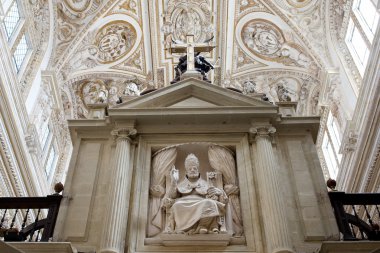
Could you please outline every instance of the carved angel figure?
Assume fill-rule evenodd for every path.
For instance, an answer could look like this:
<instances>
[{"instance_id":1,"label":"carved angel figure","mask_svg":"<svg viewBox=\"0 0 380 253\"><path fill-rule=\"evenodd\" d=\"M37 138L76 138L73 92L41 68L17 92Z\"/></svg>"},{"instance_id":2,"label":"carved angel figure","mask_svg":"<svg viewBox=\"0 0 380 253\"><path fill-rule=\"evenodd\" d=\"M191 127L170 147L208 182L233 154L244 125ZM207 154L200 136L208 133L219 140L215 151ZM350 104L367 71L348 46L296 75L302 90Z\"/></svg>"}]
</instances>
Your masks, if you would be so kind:
<instances>
[{"instance_id":1,"label":"carved angel figure","mask_svg":"<svg viewBox=\"0 0 380 253\"><path fill-rule=\"evenodd\" d=\"M163 206L170 215L167 222L166 233L182 233L193 234L220 233L220 228L217 219L225 213L225 206L228 200L227 196L223 189L220 189L213 186L209 186L208 182L202 179L199 172L199 159L193 154L189 154L185 160L186 176L182 181L178 182L178 171L174 168L170 171L171 183L168 191L163 199Z\"/></svg>"}]
</instances>

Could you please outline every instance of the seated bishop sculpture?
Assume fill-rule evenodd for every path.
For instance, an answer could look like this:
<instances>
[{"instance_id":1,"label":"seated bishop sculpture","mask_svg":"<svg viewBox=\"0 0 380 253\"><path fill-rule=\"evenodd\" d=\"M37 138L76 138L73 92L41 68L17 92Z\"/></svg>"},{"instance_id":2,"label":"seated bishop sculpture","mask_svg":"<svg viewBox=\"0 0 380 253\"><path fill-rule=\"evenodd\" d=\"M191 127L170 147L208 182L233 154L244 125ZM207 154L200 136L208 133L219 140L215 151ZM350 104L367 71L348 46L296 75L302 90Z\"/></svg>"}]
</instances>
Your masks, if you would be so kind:
<instances>
[{"instance_id":1,"label":"seated bishop sculpture","mask_svg":"<svg viewBox=\"0 0 380 253\"><path fill-rule=\"evenodd\" d=\"M210 184L205 180L201 178L199 170L199 159L193 154L189 154L185 160L185 164L186 174L184 179L179 182L179 173L174 167L170 172L170 183L169 188L163 200L163 206L166 210L168 217L165 233L190 234L204 234L208 233L216 234L220 233L221 221L224 215L228 198L224 190L216 187Z\"/></svg>"}]
</instances>

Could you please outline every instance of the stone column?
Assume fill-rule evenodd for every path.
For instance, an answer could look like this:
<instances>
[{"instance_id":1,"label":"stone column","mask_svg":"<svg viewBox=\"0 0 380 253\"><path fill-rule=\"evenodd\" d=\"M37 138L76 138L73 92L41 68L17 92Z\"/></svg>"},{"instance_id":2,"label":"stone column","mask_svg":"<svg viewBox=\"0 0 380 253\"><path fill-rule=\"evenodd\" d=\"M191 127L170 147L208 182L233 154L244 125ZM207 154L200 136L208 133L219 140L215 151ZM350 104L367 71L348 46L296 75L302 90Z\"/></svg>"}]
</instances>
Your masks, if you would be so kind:
<instances>
[{"instance_id":1,"label":"stone column","mask_svg":"<svg viewBox=\"0 0 380 253\"><path fill-rule=\"evenodd\" d=\"M252 127L250 130L250 134L255 138L257 150L254 156L259 194L262 215L265 234L267 253L287 253L294 252L287 224L287 218L285 214L285 207L281 190L277 163L274 153L271 141L271 135L275 133L276 129L271 126L262 126L258 127Z\"/></svg>"},{"instance_id":2,"label":"stone column","mask_svg":"<svg viewBox=\"0 0 380 253\"><path fill-rule=\"evenodd\" d=\"M131 141L130 137L135 135L137 131L134 129L116 129L118 130L113 130L111 134L116 138L116 148L114 156L114 162L115 164L110 178L107 207L100 245L100 253L123 253L124 251L129 204L130 182L132 168L129 167L131 154Z\"/></svg>"}]
</instances>

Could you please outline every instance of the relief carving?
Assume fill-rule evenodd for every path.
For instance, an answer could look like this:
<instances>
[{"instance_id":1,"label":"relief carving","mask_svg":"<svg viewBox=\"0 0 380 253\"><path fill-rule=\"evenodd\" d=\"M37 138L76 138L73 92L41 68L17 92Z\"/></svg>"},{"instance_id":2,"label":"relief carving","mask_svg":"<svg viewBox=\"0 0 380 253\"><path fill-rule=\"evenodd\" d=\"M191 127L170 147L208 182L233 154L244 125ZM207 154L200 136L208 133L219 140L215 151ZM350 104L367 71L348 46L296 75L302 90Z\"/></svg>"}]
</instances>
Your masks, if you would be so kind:
<instances>
[{"instance_id":1,"label":"relief carving","mask_svg":"<svg viewBox=\"0 0 380 253\"><path fill-rule=\"evenodd\" d=\"M313 72L317 72L317 67L310 56L306 53L304 48L294 42L292 34L283 32L277 25L266 20L258 19L252 19L243 26L241 33L242 40L245 46L256 56L267 61L277 62L287 66L294 66L302 68L306 68Z\"/></svg>"},{"instance_id":2,"label":"relief carving","mask_svg":"<svg viewBox=\"0 0 380 253\"><path fill-rule=\"evenodd\" d=\"M102 63L108 63L116 61L124 56L129 53L136 41L137 34L135 28L130 24L126 22L122 21L116 21L108 24L101 28L97 34L95 40L95 44L98 50L95 54L98 60Z\"/></svg>"},{"instance_id":3,"label":"relief carving","mask_svg":"<svg viewBox=\"0 0 380 253\"><path fill-rule=\"evenodd\" d=\"M271 103L282 102L297 102L297 115L304 116L319 115L319 91L320 81L307 74L296 73L292 73L285 71L272 72L274 71L257 75L247 76L236 79L236 85L240 86L243 93L248 95L259 94L264 94Z\"/></svg>"},{"instance_id":4,"label":"relief carving","mask_svg":"<svg viewBox=\"0 0 380 253\"><path fill-rule=\"evenodd\" d=\"M194 34L194 42L202 42L211 37L214 31L214 28L211 22L212 18L212 13L210 9L210 2L207 0L202 0L180 1L169 0L164 18L164 24L161 29L165 35L166 41L168 39L184 43L186 40L186 34Z\"/></svg>"},{"instance_id":5,"label":"relief carving","mask_svg":"<svg viewBox=\"0 0 380 253\"><path fill-rule=\"evenodd\" d=\"M237 184L235 161L230 151L222 146L214 145L184 144L179 147L185 150L189 147L202 149L202 158L198 158L195 154L181 151L181 155L177 146L162 149L155 154L152 163L152 178L150 190L150 206L148 230L148 236L153 237L160 234L183 234L187 235L198 234L229 234L235 236L243 236L243 230L239 194L239 188ZM185 160L178 161L179 156ZM207 150L208 155L203 154ZM182 168L176 169L177 165Z\"/></svg>"},{"instance_id":6,"label":"relief carving","mask_svg":"<svg viewBox=\"0 0 380 253\"><path fill-rule=\"evenodd\" d=\"M128 77L118 78L114 78L101 78L93 79L87 78L72 84L74 91L73 99L67 95L68 94L62 91L62 100L66 116L69 118L87 118L88 114L88 104L107 104L109 108L112 107L122 102L126 96L139 96L141 92L148 87L148 83L135 77Z\"/></svg>"}]
</instances>

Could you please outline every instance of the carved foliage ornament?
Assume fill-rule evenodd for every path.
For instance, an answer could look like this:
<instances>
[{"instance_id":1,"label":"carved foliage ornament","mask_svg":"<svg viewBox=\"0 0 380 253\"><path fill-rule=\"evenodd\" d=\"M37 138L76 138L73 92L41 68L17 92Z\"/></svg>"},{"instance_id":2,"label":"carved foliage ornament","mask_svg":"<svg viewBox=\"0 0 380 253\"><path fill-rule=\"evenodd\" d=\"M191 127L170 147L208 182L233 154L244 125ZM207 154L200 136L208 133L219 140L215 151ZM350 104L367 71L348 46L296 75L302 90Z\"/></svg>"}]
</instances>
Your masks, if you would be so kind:
<instances>
[{"instance_id":1,"label":"carved foliage ornament","mask_svg":"<svg viewBox=\"0 0 380 253\"><path fill-rule=\"evenodd\" d=\"M95 40L95 44L98 48L98 51L96 55L98 59L101 63L108 63L116 61L120 59L127 54L128 54L136 42L137 33L134 27L130 24L124 21L116 21L108 24L102 27L97 34Z\"/></svg>"}]
</instances>

